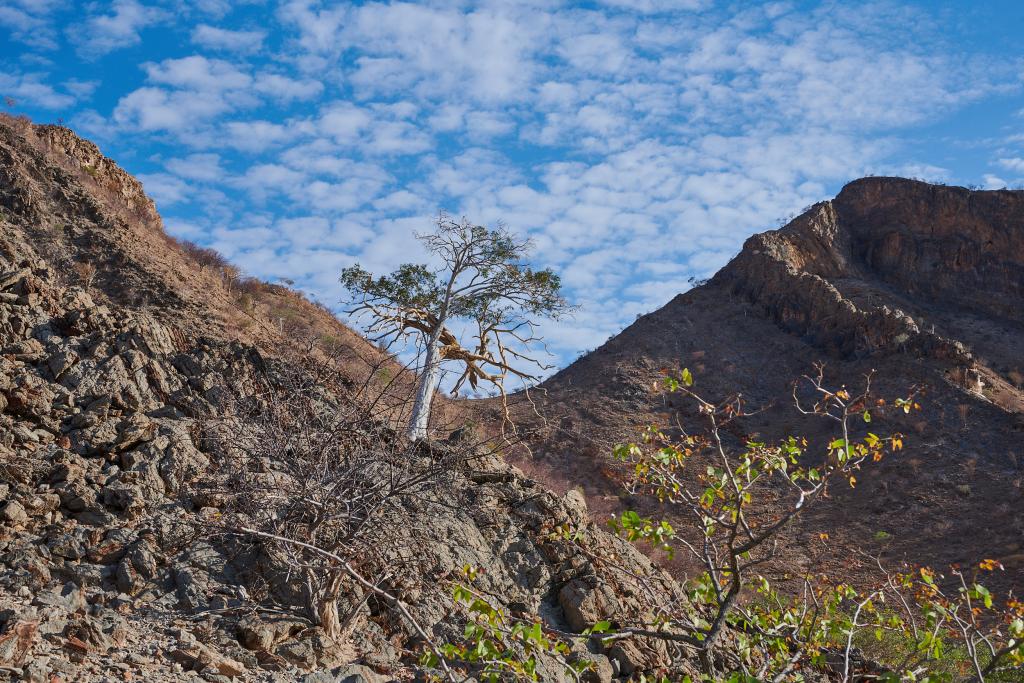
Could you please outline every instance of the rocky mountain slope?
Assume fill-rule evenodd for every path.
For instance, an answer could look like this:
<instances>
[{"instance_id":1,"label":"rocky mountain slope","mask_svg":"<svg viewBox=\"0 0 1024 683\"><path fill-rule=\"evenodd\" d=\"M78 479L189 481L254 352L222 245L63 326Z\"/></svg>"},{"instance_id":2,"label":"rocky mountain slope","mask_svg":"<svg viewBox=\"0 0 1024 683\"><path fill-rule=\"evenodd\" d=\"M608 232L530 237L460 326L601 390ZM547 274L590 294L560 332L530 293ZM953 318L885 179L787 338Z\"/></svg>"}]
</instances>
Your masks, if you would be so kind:
<instances>
[{"instance_id":1,"label":"rocky mountain slope","mask_svg":"<svg viewBox=\"0 0 1024 683\"><path fill-rule=\"evenodd\" d=\"M872 369L878 394L893 397L918 388L922 410L907 416L890 411L879 428L906 433L904 451L866 469L854 490L834 491L834 499L789 532L782 564L787 569L812 566L812 557L825 553L838 576L854 571L860 550L937 566L972 563L983 557L999 559L1007 569L999 576L1006 585L1024 587L1024 445L1024 191L975 191L895 178L867 178L848 184L835 199L815 205L784 228L750 237L740 254L708 282L672 300L545 382L549 426L538 444L535 472L554 485L584 482L591 505L602 514L646 503L623 496L609 459L611 443L636 439L638 424L695 418L651 386L666 372L689 366L703 395L716 399L741 391L751 407L766 410L734 428L734 438L780 439L792 433L825 440L821 425L793 410L790 385L817 362L824 362L830 382L855 385Z\"/></svg>"},{"instance_id":2,"label":"rocky mountain slope","mask_svg":"<svg viewBox=\"0 0 1024 683\"><path fill-rule=\"evenodd\" d=\"M323 310L284 288L251 282L164 236L153 205L137 182L68 129L6 119L0 121L0 527L0 679L34 681L392 681L425 676L416 664L425 644L411 617L440 643L460 636L466 615L451 599L451 588L465 565L481 569L477 585L499 608L575 633L618 609L640 614L677 591L669 578L642 587L592 559L611 556L638 575L658 575L644 556L591 524L580 495L556 496L492 456L474 453L445 471L434 487L411 489L377 500L368 532L357 526L346 542L361 542L351 564L374 580L372 593L344 574L331 584L330 617L308 610L307 568L238 529L273 509L274 519L310 525L307 517L290 518L279 500L305 484L295 465L306 455L290 446L266 449L271 427L258 425L236 409L243 394L266 415L268 395L254 395L253 385L280 387L301 362L298 347L327 365L336 381L315 388L317 406L355 405L346 392L369 383L389 360ZM638 639L600 652L576 651L572 656L595 662L588 680L605 680L659 664L666 647ZM364 460L371 467L429 467L441 451L400 444L388 433L386 404L372 433L400 465ZM247 434L263 449L233 470L232 462ZM561 680L562 672L553 660L541 658L543 680ZM358 432L344 443L365 453L370 432ZM580 541L570 542L552 532L565 524L580 531ZM275 434L287 436L293 414L286 410ZM249 509L234 504L253 481L264 487L249 490Z\"/></svg>"}]
</instances>

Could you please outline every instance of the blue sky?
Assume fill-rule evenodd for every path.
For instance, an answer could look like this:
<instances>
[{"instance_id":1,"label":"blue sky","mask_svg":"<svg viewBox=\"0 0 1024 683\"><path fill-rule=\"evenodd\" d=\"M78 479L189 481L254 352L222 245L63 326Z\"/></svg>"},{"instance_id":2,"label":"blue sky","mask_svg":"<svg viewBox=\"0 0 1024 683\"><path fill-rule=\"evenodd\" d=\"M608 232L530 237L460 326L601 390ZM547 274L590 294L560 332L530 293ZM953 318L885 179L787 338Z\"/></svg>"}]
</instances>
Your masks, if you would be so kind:
<instances>
[{"instance_id":1,"label":"blue sky","mask_svg":"<svg viewBox=\"0 0 1024 683\"><path fill-rule=\"evenodd\" d=\"M542 327L558 363L564 363L689 287L688 278L709 276L737 252L745 238L838 191L845 182L865 174L894 174L983 187L1018 186L1024 175L1024 2L714 2L710 0L609 0L585 3L533 2L328 3L305 0L95 0L0 0L0 93L37 121L63 120L144 181L173 234L219 250L252 274L270 280L287 278L330 306L341 300L338 271L355 260L380 272L422 257L412 237L441 208L485 224L500 220L536 240L536 265L555 267L580 310L571 322Z\"/></svg>"}]
</instances>

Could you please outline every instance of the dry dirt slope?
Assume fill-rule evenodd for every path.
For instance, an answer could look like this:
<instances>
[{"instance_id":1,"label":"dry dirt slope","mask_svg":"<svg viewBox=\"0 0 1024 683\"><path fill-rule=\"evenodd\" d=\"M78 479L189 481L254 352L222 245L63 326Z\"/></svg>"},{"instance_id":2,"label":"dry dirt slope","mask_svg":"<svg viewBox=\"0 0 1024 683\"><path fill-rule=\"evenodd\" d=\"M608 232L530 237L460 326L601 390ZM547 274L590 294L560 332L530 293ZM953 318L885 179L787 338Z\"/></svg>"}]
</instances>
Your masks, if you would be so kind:
<instances>
[{"instance_id":1,"label":"dry dirt slope","mask_svg":"<svg viewBox=\"0 0 1024 683\"><path fill-rule=\"evenodd\" d=\"M104 155L93 143L60 126L31 124L27 119L5 116L0 122L0 205L9 219L0 238L12 243L30 242L42 257L69 280L83 285L80 268L96 268L90 291L104 301L151 311L169 325L214 338L276 345L297 335L331 337L364 351L370 346L327 312L283 287L249 282L230 266L225 269L194 259L178 242L165 233L153 201L145 194L141 183Z\"/></svg>"},{"instance_id":2,"label":"dry dirt slope","mask_svg":"<svg viewBox=\"0 0 1024 683\"><path fill-rule=\"evenodd\" d=\"M892 417L883 424L907 434L906 451L864 471L856 490L843 491L790 535L787 566L807 566L809 556L822 550L817 534L828 531L832 558L839 570L855 559L851 550L863 549L941 566L994 556L1006 565L1005 581L1024 587L1024 411L1024 191L973 191L896 178L866 178L848 184L835 199L815 205L784 228L751 237L739 255L706 284L681 295L546 381L546 409L551 427L538 442L539 460L533 463L553 485L583 485L594 507L606 513L640 501L623 499L608 473L610 443L635 438L637 425L653 420L665 423L678 409L650 387L666 369L692 368L700 391L713 398L741 390L753 406L771 406L736 432L771 439L794 433L825 438L818 423L798 419L789 399L791 382L822 360L832 381L853 383L873 368L881 395L896 396L920 387L922 410L908 418Z\"/></svg>"}]
</instances>

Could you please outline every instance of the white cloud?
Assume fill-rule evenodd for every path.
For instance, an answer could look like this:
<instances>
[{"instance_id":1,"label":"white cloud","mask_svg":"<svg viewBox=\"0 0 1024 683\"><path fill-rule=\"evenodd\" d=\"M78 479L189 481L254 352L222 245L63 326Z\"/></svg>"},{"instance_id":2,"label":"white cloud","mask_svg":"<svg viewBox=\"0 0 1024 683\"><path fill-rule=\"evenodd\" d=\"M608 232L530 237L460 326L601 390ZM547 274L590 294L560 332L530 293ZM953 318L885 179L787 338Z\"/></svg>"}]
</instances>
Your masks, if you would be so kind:
<instances>
[{"instance_id":1,"label":"white cloud","mask_svg":"<svg viewBox=\"0 0 1024 683\"><path fill-rule=\"evenodd\" d=\"M96 80L87 80L69 79L62 84L64 88L78 100L84 100L90 98L99 86L100 82Z\"/></svg>"},{"instance_id":2,"label":"white cloud","mask_svg":"<svg viewBox=\"0 0 1024 683\"><path fill-rule=\"evenodd\" d=\"M138 178L143 183L144 191L161 207L178 203L183 201L190 195L190 186L183 180L173 175L160 173L152 174L139 174Z\"/></svg>"},{"instance_id":3,"label":"white cloud","mask_svg":"<svg viewBox=\"0 0 1024 683\"><path fill-rule=\"evenodd\" d=\"M309 79L298 80L277 74L267 73L261 73L256 76L254 90L268 97L286 102L294 100L308 100L319 96L324 90L323 84L317 80Z\"/></svg>"},{"instance_id":4,"label":"white cloud","mask_svg":"<svg viewBox=\"0 0 1024 683\"><path fill-rule=\"evenodd\" d=\"M0 5L0 25L9 29L8 37L34 47L51 51L57 47L57 32L53 24L52 13L61 6L60 0L10 0Z\"/></svg>"},{"instance_id":5,"label":"white cloud","mask_svg":"<svg viewBox=\"0 0 1024 683\"><path fill-rule=\"evenodd\" d=\"M291 2L282 9L282 16L300 30L299 43L315 56L332 56L349 47L364 51L351 80L368 93L398 93L414 85L418 95L428 98L441 98L451 91L461 91L467 98L490 101L518 100L526 95L534 65L527 57L533 49L536 27L499 11L484 9L462 12L455 8L440 8L411 4L369 4L343 9L315 11L305 2ZM534 15L536 20L544 22L544 15ZM310 64L323 64L312 59Z\"/></svg>"},{"instance_id":6,"label":"white cloud","mask_svg":"<svg viewBox=\"0 0 1024 683\"><path fill-rule=\"evenodd\" d=\"M0 96L13 98L16 102L29 104L51 110L60 110L68 108L76 103L77 98L74 94L59 92L50 85L44 82L46 74L26 74L0 73Z\"/></svg>"},{"instance_id":7,"label":"white cloud","mask_svg":"<svg viewBox=\"0 0 1024 683\"><path fill-rule=\"evenodd\" d=\"M151 82L174 87L212 93L249 87L252 83L252 77L230 62L218 59L211 59L198 55L176 59L170 59L157 63L147 63L142 65Z\"/></svg>"},{"instance_id":8,"label":"white cloud","mask_svg":"<svg viewBox=\"0 0 1024 683\"><path fill-rule=\"evenodd\" d=\"M164 226L168 233L178 238L194 241L201 240L205 235L205 230L202 226L192 222L176 218L172 218L164 220Z\"/></svg>"},{"instance_id":9,"label":"white cloud","mask_svg":"<svg viewBox=\"0 0 1024 683\"><path fill-rule=\"evenodd\" d=\"M109 5L109 13L91 14L83 25L67 30L70 39L78 45L79 54L89 57L98 57L118 49L135 45L141 42L140 31L146 28L169 18L169 14L160 8L144 5L136 0L112 0Z\"/></svg>"},{"instance_id":10,"label":"white cloud","mask_svg":"<svg viewBox=\"0 0 1024 683\"><path fill-rule=\"evenodd\" d=\"M298 45L302 50L312 55L336 54L345 47L340 43L337 34L347 19L351 8L345 4L338 5L329 9L314 9L311 5L318 4L308 0L292 0L283 4L278 12L280 18L287 24L293 25L299 30ZM310 59L307 64L312 65L319 62Z\"/></svg>"},{"instance_id":11,"label":"white cloud","mask_svg":"<svg viewBox=\"0 0 1024 683\"><path fill-rule=\"evenodd\" d=\"M512 118L500 112L488 111L474 111L465 115L465 125L469 138L474 142L486 141L496 137L507 135L515 130L516 124Z\"/></svg>"},{"instance_id":12,"label":"white cloud","mask_svg":"<svg viewBox=\"0 0 1024 683\"><path fill-rule=\"evenodd\" d=\"M991 174L984 174L982 180L985 188L990 190L1006 188L1009 184L1004 180L998 176Z\"/></svg>"},{"instance_id":13,"label":"white cloud","mask_svg":"<svg viewBox=\"0 0 1024 683\"><path fill-rule=\"evenodd\" d=\"M599 0L600 4L615 8L625 9L647 13L654 13L678 11L693 11L705 8L710 4L709 0Z\"/></svg>"},{"instance_id":14,"label":"white cloud","mask_svg":"<svg viewBox=\"0 0 1024 683\"><path fill-rule=\"evenodd\" d=\"M293 140L302 134L309 127L302 123L281 124L262 120L232 121L225 124L224 129L226 136L221 138L220 142L226 146L236 149L249 152L261 152L267 149Z\"/></svg>"},{"instance_id":15,"label":"white cloud","mask_svg":"<svg viewBox=\"0 0 1024 683\"><path fill-rule=\"evenodd\" d=\"M998 163L1003 167L1012 171L1024 173L1024 158L1015 157L999 158Z\"/></svg>"},{"instance_id":16,"label":"white cloud","mask_svg":"<svg viewBox=\"0 0 1024 683\"><path fill-rule=\"evenodd\" d=\"M246 54L258 52L262 47L267 32L260 30L233 30L216 27L205 24L202 24L193 29L191 36L192 42L204 48Z\"/></svg>"},{"instance_id":17,"label":"white cloud","mask_svg":"<svg viewBox=\"0 0 1024 683\"><path fill-rule=\"evenodd\" d=\"M254 77L248 67L225 60L193 55L142 64L148 84L121 98L113 113L114 122L125 128L147 131L163 131L178 135L181 142L201 146L224 146L250 152L259 152L312 131L312 125L299 120L283 123L261 120L226 120L219 131L213 129L216 118L229 112L258 108L268 100L283 104L314 98L322 92L322 83L311 79L296 79L278 73L260 72Z\"/></svg>"},{"instance_id":18,"label":"white cloud","mask_svg":"<svg viewBox=\"0 0 1024 683\"><path fill-rule=\"evenodd\" d=\"M169 159L164 164L169 171L182 178L206 182L216 182L224 179L227 175L221 164L221 157L216 154L204 153L206 154L193 154L186 157Z\"/></svg>"},{"instance_id":19,"label":"white cloud","mask_svg":"<svg viewBox=\"0 0 1024 683\"><path fill-rule=\"evenodd\" d=\"M113 121L119 125L135 128L145 131L158 131L181 132L194 128L197 124L210 119L229 110L229 105L222 99L201 97L192 92L168 91L159 88L143 87L121 98L113 112Z\"/></svg>"},{"instance_id":20,"label":"white cloud","mask_svg":"<svg viewBox=\"0 0 1024 683\"><path fill-rule=\"evenodd\" d=\"M279 164L259 164L249 168L241 178L235 181L237 185L247 190L254 196L263 201L269 194L280 193L288 194L299 188L306 179L304 174Z\"/></svg>"},{"instance_id":21,"label":"white cloud","mask_svg":"<svg viewBox=\"0 0 1024 683\"><path fill-rule=\"evenodd\" d=\"M320 131L341 144L353 144L364 131L369 128L373 120L372 114L366 110L349 102L341 101L330 104L322 110L318 125Z\"/></svg>"}]
</instances>

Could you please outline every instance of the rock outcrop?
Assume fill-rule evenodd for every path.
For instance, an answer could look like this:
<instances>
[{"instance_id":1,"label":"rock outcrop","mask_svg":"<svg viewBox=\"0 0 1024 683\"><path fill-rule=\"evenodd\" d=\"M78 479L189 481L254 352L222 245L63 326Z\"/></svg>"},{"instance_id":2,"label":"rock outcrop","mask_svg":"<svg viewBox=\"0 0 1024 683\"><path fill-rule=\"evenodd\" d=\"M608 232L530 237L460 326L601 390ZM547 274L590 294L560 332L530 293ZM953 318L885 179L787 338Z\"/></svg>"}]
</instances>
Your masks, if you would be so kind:
<instances>
[{"instance_id":1,"label":"rock outcrop","mask_svg":"<svg viewBox=\"0 0 1024 683\"><path fill-rule=\"evenodd\" d=\"M752 236L738 255L708 282L672 300L544 383L550 426L535 450L545 455L536 475L555 486L583 483L593 507L604 513L619 509L608 454L613 443L636 438L635 424L693 418L652 387L671 368L690 367L704 396L721 398L739 390L761 414L736 427L736 439L752 433L769 440L794 434L826 439L822 426L795 413L790 399L792 382L822 361L832 382L856 385L872 370L878 395L893 397L918 389L922 411L909 417L890 413L878 428L905 432L906 450L863 473L855 490L842 492L832 506L824 506L789 536L790 549L780 554L780 567L803 566L818 534L829 533L832 569L847 576L849 558L864 549L937 566L974 562L983 557L1001 558L1008 569L998 577L1010 586L1024 586L1023 513L1024 451L1019 442L1024 416L1024 191L975 191L896 178L867 178L848 184L835 199L815 205L781 229Z\"/></svg>"},{"instance_id":2,"label":"rock outcrop","mask_svg":"<svg viewBox=\"0 0 1024 683\"><path fill-rule=\"evenodd\" d=\"M221 301L180 290L193 276L226 296L224 285L185 260L175 244L160 237L153 206L136 181L68 130L0 120L0 438L0 672L13 679L37 682L123 680L381 681L411 680L423 643L396 609L370 600L356 585L346 586L339 599L355 617L341 642L332 640L286 597L303 591L296 567L277 566L254 544L245 545L217 525L232 493L204 429L231 412L233 386L293 362L273 330L234 335ZM577 632L624 609L640 616L679 590L665 574L658 590L642 589L628 575L659 575L639 552L591 523L580 495L556 496L500 460L481 458L470 469L447 472L444 492L407 498L383 521L401 554L382 558L395 564L380 583L408 604L415 618L440 642L461 635L465 617L451 600L451 581L465 565L481 568L479 585L504 611L542 620L551 628ZM583 648L573 655L596 663L590 680L602 681L662 662L664 648L640 642L605 652ZM92 286L71 267L87 256L110 270ZM360 345L359 354L376 352L337 322L323 321L320 327ZM561 680L562 672L552 661L540 661L545 680ZM614 557L627 572L609 570L593 557ZM569 542L559 528L575 530L582 541ZM259 465L269 474L277 468L272 458Z\"/></svg>"}]
</instances>

